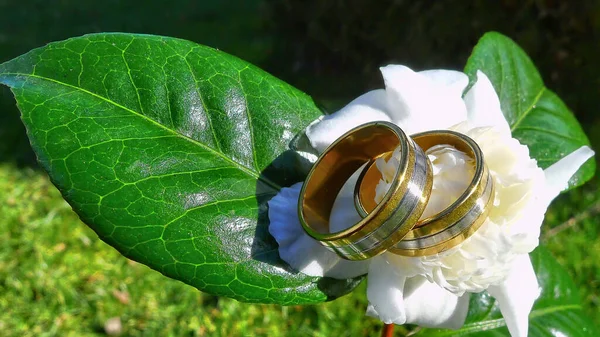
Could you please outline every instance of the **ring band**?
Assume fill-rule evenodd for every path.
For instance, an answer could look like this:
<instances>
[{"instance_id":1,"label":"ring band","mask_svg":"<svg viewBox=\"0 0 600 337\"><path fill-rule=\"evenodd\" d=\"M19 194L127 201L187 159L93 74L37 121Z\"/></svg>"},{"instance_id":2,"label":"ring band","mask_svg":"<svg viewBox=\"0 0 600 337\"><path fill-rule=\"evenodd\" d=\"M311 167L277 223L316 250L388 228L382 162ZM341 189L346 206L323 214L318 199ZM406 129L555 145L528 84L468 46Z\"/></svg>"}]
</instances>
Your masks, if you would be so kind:
<instances>
[{"instance_id":1,"label":"ring band","mask_svg":"<svg viewBox=\"0 0 600 337\"><path fill-rule=\"evenodd\" d=\"M397 126L389 122L378 121L364 124L349 131L338 139L325 150L312 167L302 187L298 204L298 214L300 222L306 233L346 260L363 260L382 253L399 242L412 228L422 214L430 195L432 186L432 171L431 164L423 151ZM383 202L357 223L342 231L330 233L329 223L332 207L339 192L349 177L363 165L382 154L396 149L400 145L401 156L398 169L391 184L390 189L383 198Z\"/></svg>"},{"instance_id":2,"label":"ring band","mask_svg":"<svg viewBox=\"0 0 600 337\"><path fill-rule=\"evenodd\" d=\"M436 145L448 144L465 153L473 159L475 164L475 170L474 175L468 187L458 199L448 207L442 211L417 223L397 245L391 247L388 251L399 255L410 256L423 256L437 254L458 245L472 235L485 221L492 207L494 199L494 182L484 161L483 154L476 142L466 135L453 131L446 130L420 133L412 136L413 140L425 151ZM355 205L360 214L368 214L373 205L364 199L366 194L360 192L364 189L374 189L373 177L367 177L368 173L364 176L359 177L355 194ZM364 172L369 172L368 166Z\"/></svg>"}]
</instances>

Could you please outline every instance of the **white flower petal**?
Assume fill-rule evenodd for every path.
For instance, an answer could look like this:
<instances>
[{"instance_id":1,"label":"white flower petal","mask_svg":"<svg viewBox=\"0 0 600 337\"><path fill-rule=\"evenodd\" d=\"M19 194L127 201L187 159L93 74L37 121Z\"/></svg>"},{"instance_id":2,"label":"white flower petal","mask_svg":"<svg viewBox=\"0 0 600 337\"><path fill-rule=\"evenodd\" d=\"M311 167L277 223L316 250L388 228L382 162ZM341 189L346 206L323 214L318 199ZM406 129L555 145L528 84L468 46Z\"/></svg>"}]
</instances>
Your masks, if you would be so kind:
<instances>
[{"instance_id":1,"label":"white flower petal","mask_svg":"<svg viewBox=\"0 0 600 337\"><path fill-rule=\"evenodd\" d=\"M380 68L385 82L389 114L394 122L404 129L407 134L413 134L419 132L436 129L445 129L466 119L466 108L460 94L451 86L447 86L444 82L438 83L427 76L413 71L407 67L399 65L391 65Z\"/></svg>"},{"instance_id":2,"label":"white flower petal","mask_svg":"<svg viewBox=\"0 0 600 337\"><path fill-rule=\"evenodd\" d=\"M345 261L306 234L302 228L297 215L297 205L302 183L298 183L288 188L283 188L274 198L269 201L269 216L270 222L269 231L279 244L279 251L280 257L296 270L311 276L325 276L342 279L350 278L365 274L368 269L369 261Z\"/></svg>"},{"instance_id":3,"label":"white flower petal","mask_svg":"<svg viewBox=\"0 0 600 337\"><path fill-rule=\"evenodd\" d=\"M437 70L428 70L417 72L427 77L431 80L437 83L447 86L451 91L452 89L454 95L461 97L465 88L467 87L469 80L467 75L462 72L453 70L435 69Z\"/></svg>"},{"instance_id":4,"label":"white flower petal","mask_svg":"<svg viewBox=\"0 0 600 337\"><path fill-rule=\"evenodd\" d=\"M385 323L403 324L407 323L416 324L427 327L458 328L463 325L468 311L469 298L468 294L461 297L455 295L422 277L410 272L411 268L406 263L410 263L410 259L395 256L391 254L384 254L374 258L369 269L367 295L369 302L367 315L380 319Z\"/></svg>"},{"instance_id":5,"label":"white flower petal","mask_svg":"<svg viewBox=\"0 0 600 337\"><path fill-rule=\"evenodd\" d=\"M337 279L344 279L353 278L358 276L367 274L371 261L371 260L356 261L352 261L338 258L337 262L330 269L325 272L325 276Z\"/></svg>"},{"instance_id":6,"label":"white flower petal","mask_svg":"<svg viewBox=\"0 0 600 337\"><path fill-rule=\"evenodd\" d=\"M545 196L549 198L548 202L555 198L560 192L568 187L569 180L586 161L594 155L594 151L587 146L583 146L560 160L544 170L548 188L548 192Z\"/></svg>"},{"instance_id":7,"label":"white flower petal","mask_svg":"<svg viewBox=\"0 0 600 337\"><path fill-rule=\"evenodd\" d=\"M460 297L442 288L436 284L429 281L420 275L407 280L404 289L404 302L406 310L406 317L407 323L416 324L425 327L430 327L456 329L460 328L464 324L468 311L470 295L468 293Z\"/></svg>"},{"instance_id":8,"label":"white flower petal","mask_svg":"<svg viewBox=\"0 0 600 337\"><path fill-rule=\"evenodd\" d=\"M365 123L373 121L389 121L391 120L386 111L386 92L382 89L368 92L357 98L340 110L317 121L307 127L306 134L310 140L312 146L321 153L334 141L342 135L353 128Z\"/></svg>"},{"instance_id":9,"label":"white flower petal","mask_svg":"<svg viewBox=\"0 0 600 337\"><path fill-rule=\"evenodd\" d=\"M300 191L302 184L298 183L289 188L283 188L274 198L269 201L269 218L270 220L269 231L279 244L279 253L281 258L288 263L291 267L311 276L323 276L325 271L335 264L339 258L316 241L309 237L303 230L299 222L297 215L297 204Z\"/></svg>"},{"instance_id":10,"label":"white flower petal","mask_svg":"<svg viewBox=\"0 0 600 337\"><path fill-rule=\"evenodd\" d=\"M402 275L402 270L394 267L385 256L389 254L383 254L372 259L367 277L368 281L367 286L367 297L369 301L369 305L367 311L367 315L377 318L387 324L395 323L396 324L404 324L406 321L406 314L403 296L403 291L406 275Z\"/></svg>"},{"instance_id":11,"label":"white flower petal","mask_svg":"<svg viewBox=\"0 0 600 337\"><path fill-rule=\"evenodd\" d=\"M506 279L501 285L490 286L487 291L498 301L501 311L512 337L526 337L528 332L528 317L534 302L540 296L540 289L528 254L522 254L515 259Z\"/></svg>"},{"instance_id":12,"label":"white flower petal","mask_svg":"<svg viewBox=\"0 0 600 337\"><path fill-rule=\"evenodd\" d=\"M332 233L344 230L359 222L361 218L354 205L354 189L357 180L360 174L366 165L364 164L348 179L341 189L337 196L331 211L330 218L330 231ZM337 278L348 278L349 273L348 268L354 269L354 273L357 275L367 274L371 260L357 261L350 261L341 259L338 263L327 272L327 276Z\"/></svg>"},{"instance_id":13,"label":"white flower petal","mask_svg":"<svg viewBox=\"0 0 600 337\"><path fill-rule=\"evenodd\" d=\"M327 250L319 243L306 235L299 235L289 246L280 246L279 252L283 260L299 271L310 276L325 276L326 272L335 266L335 264L339 262L339 257ZM305 252L312 252L308 254Z\"/></svg>"},{"instance_id":14,"label":"white flower petal","mask_svg":"<svg viewBox=\"0 0 600 337\"><path fill-rule=\"evenodd\" d=\"M527 253L537 246L540 228L548 204L567 184L569 179L593 153L588 147L583 147L550 167L544 172L530 156L528 148L512 138L510 128L503 115L498 97L486 74L477 71L477 81L463 97L467 77L459 72L436 70L417 73L406 67L392 65L381 69L387 89L369 92L334 114L315 121L306 129L306 135L314 148L321 152L342 134L363 123L378 120L391 121L399 125L408 134L435 129L452 129L466 134L480 144L496 186L495 202L490 216L477 232L458 246L437 255L408 258L386 253L372 259L368 271L368 315L376 317L387 323L415 323L425 326L448 327L456 328L463 324L468 307L468 293L488 290L497 300L513 337L527 336L528 316L535 300L539 295L539 287ZM284 188L270 203L271 232L280 245L280 256L294 267L307 273L343 278L362 274L368 264L343 260L317 243L304 233L297 219L296 208L299 186L293 196ZM434 189L441 197L431 199L430 204L442 208L457 197L450 192L461 192L468 181L466 168L467 160L447 152L438 152L434 170L439 182L434 181ZM330 231L340 231L360 220L351 199L356 177L351 178L338 195L330 217ZM378 162L376 166L385 172L384 178L375 188L380 195L384 192L389 169L398 165Z\"/></svg>"},{"instance_id":15,"label":"white flower petal","mask_svg":"<svg viewBox=\"0 0 600 337\"><path fill-rule=\"evenodd\" d=\"M477 81L466 94L464 98L468 114L468 120L470 124L475 127L490 126L496 127L498 131L510 135L510 128L502 112L498 96L492 84L486 75L482 71L477 71Z\"/></svg>"},{"instance_id":16,"label":"white flower petal","mask_svg":"<svg viewBox=\"0 0 600 337\"><path fill-rule=\"evenodd\" d=\"M329 221L330 225L330 231L333 233L344 230L352 226L362 219L356 210L354 203L354 191L359 175L367 164L365 163L351 176L342 187L332 207Z\"/></svg>"}]
</instances>

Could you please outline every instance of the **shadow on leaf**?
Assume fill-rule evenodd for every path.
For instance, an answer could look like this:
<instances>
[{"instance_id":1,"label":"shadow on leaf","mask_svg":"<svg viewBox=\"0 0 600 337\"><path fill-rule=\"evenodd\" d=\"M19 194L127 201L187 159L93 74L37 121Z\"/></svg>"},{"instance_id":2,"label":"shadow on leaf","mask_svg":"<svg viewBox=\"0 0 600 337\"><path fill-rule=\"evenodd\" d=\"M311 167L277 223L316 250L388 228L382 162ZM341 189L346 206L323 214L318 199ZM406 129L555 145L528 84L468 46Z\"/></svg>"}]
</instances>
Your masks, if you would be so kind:
<instances>
[{"instance_id":1,"label":"shadow on leaf","mask_svg":"<svg viewBox=\"0 0 600 337\"><path fill-rule=\"evenodd\" d=\"M290 273L297 276L302 275L299 271L295 270L279 257L278 244L268 230L269 223L268 212L268 201L276 195L277 191L270 186L263 182L263 180L259 180L257 184L256 194L256 198L258 202L258 220L252 245L251 254L252 258L256 260L270 265L279 270L281 275ZM261 172L261 177L283 187L291 186L293 184L304 180L308 172L307 168L310 168L310 163L295 151L291 150L287 150L275 159L266 169ZM326 295L329 301L349 293L362 281L363 277L359 277L351 279L341 280L325 277L315 277L313 282L317 284L318 289Z\"/></svg>"}]
</instances>

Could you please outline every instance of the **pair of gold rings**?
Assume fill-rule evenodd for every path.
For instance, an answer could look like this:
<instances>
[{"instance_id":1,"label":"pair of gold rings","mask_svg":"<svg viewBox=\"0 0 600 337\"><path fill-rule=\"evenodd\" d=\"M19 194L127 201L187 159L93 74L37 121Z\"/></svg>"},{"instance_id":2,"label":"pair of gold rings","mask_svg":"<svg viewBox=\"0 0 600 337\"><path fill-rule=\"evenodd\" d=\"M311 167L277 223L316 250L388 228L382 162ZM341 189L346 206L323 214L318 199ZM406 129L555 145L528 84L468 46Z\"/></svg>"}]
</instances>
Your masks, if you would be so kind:
<instances>
[{"instance_id":1,"label":"pair of gold rings","mask_svg":"<svg viewBox=\"0 0 600 337\"><path fill-rule=\"evenodd\" d=\"M426 132L407 137L403 131L393 123L378 121L364 124L351 130L339 138L324 151L312 167L302 187L298 204L299 219L305 231L312 237L343 258L350 260L362 260L373 257L386 251L405 256L422 256L436 254L456 246L470 236L483 224L489 213L494 197L494 183L484 162L483 154L475 141L463 134L447 130ZM431 194L433 178L432 165L424 151L441 144L451 145L470 156L475 164L475 173L468 187L458 199L444 210L430 217L420 220ZM362 219L345 230L332 233L329 228L329 220L334 203L346 180L364 166L354 188L354 204ZM390 188L379 203L375 202L375 187L382 176L375 164L376 158L389 158L398 147L400 154L397 171L391 182Z\"/></svg>"}]
</instances>

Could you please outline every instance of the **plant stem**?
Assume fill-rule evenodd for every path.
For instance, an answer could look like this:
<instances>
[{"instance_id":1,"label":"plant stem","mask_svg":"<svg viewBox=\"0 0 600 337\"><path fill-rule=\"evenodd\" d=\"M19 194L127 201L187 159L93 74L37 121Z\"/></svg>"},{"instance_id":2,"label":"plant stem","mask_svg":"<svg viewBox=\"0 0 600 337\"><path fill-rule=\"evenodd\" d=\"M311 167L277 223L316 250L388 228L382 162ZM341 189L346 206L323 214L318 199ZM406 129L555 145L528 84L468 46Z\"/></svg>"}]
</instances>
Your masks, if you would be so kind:
<instances>
[{"instance_id":1,"label":"plant stem","mask_svg":"<svg viewBox=\"0 0 600 337\"><path fill-rule=\"evenodd\" d=\"M391 337L393 336L394 324L384 324L382 331L381 337Z\"/></svg>"}]
</instances>

